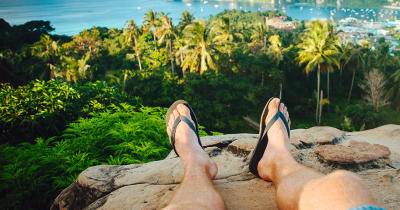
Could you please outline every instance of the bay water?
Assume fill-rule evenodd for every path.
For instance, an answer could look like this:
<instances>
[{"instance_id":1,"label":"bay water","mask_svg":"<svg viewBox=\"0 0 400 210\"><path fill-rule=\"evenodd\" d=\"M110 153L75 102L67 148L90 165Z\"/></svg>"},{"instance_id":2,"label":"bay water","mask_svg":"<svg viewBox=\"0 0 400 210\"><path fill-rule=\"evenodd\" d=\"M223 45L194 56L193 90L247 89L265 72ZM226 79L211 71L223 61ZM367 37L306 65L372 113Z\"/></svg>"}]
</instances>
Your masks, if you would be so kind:
<instances>
[{"instance_id":1,"label":"bay water","mask_svg":"<svg viewBox=\"0 0 400 210\"><path fill-rule=\"evenodd\" d=\"M274 10L285 11L287 15L300 20L312 20L312 18L329 18L332 11L335 19L342 19L350 16L360 19L379 21L385 21L391 18L396 18L398 9L386 8L369 8L302 4L290 5L275 5L258 2L218 1L208 1L208 4L201 1L190 1L140 0L70 0L66 1L60 0L0 0L0 18L4 19L12 25L18 25L33 20L41 20L50 21L52 26L56 29L52 34L76 35L84 29L89 29L93 26L99 26L111 28L115 27L119 28L123 28L126 21L133 18L141 26L143 15L150 9L159 12L168 13L176 25L179 21L181 13L187 10L195 14L195 18L208 18L227 9L241 9L244 11L253 11ZM374 9L376 16L371 12L365 12L366 9L370 10ZM382 10L383 17L378 14ZM346 12L342 11L345 7ZM354 10L353 14L350 10Z\"/></svg>"}]
</instances>

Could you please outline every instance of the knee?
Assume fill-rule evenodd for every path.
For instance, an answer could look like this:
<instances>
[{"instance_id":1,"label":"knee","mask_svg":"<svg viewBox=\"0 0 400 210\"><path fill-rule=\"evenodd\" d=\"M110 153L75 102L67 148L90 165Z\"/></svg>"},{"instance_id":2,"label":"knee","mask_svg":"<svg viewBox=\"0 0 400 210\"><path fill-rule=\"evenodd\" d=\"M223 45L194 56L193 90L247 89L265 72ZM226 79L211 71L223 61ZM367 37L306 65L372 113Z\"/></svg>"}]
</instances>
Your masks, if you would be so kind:
<instances>
[{"instance_id":1,"label":"knee","mask_svg":"<svg viewBox=\"0 0 400 210\"><path fill-rule=\"evenodd\" d=\"M347 171L337 171L326 176L331 178L331 180L334 180L342 182L360 183L362 183L361 179L355 174L351 172Z\"/></svg>"}]
</instances>

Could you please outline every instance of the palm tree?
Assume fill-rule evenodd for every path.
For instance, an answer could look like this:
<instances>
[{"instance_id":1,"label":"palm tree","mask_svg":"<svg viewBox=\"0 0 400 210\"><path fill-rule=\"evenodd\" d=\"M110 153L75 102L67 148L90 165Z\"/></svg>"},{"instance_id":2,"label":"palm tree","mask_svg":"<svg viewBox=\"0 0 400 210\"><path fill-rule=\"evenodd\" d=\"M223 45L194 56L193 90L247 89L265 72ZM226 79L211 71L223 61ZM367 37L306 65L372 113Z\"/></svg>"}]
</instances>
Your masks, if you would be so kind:
<instances>
[{"instance_id":1,"label":"palm tree","mask_svg":"<svg viewBox=\"0 0 400 210\"><path fill-rule=\"evenodd\" d=\"M400 109L400 70L397 70L396 72L391 75L390 79L394 79L392 80L396 83L395 84L388 92L388 96L392 99L393 99L394 103L396 107L396 113L397 115Z\"/></svg>"},{"instance_id":2,"label":"palm tree","mask_svg":"<svg viewBox=\"0 0 400 210\"><path fill-rule=\"evenodd\" d=\"M350 99L353 86L354 83L355 73L357 69L361 69L365 67L364 65L364 61L363 57L362 50L361 48L353 48L350 52L350 54L347 59L344 65L349 65L349 68L353 73L351 87L348 98L347 105L348 106Z\"/></svg>"},{"instance_id":3,"label":"palm tree","mask_svg":"<svg viewBox=\"0 0 400 210\"><path fill-rule=\"evenodd\" d=\"M186 57L182 63L183 71L184 71L190 67L190 71L199 71L201 74L209 69L216 70L217 66L213 55L216 51L214 48L212 41L212 37L210 32L207 28L205 21L199 20L193 23L185 28L183 32L185 36L185 39L187 44L185 48Z\"/></svg>"},{"instance_id":4,"label":"palm tree","mask_svg":"<svg viewBox=\"0 0 400 210\"><path fill-rule=\"evenodd\" d=\"M342 85L342 72L344 68L344 62L345 64L350 55L352 50L352 48L349 41L348 41L346 45L339 48L338 48L340 51L340 55L339 59L340 65L339 72L340 70L339 88L339 92L341 93Z\"/></svg>"},{"instance_id":5,"label":"palm tree","mask_svg":"<svg viewBox=\"0 0 400 210\"><path fill-rule=\"evenodd\" d=\"M250 38L253 42L257 42L261 41L263 42L264 50L264 54L266 50L266 44L269 31L269 27L267 25L266 27L264 23L259 22L252 31L252 36Z\"/></svg>"},{"instance_id":6,"label":"palm tree","mask_svg":"<svg viewBox=\"0 0 400 210\"><path fill-rule=\"evenodd\" d=\"M187 26L193 23L194 19L195 21L194 12L192 15L189 11L185 11L181 14L182 18L180 18L180 21L178 25L181 29L182 30Z\"/></svg>"},{"instance_id":7,"label":"palm tree","mask_svg":"<svg viewBox=\"0 0 400 210\"><path fill-rule=\"evenodd\" d=\"M232 25L228 16L223 16L213 23L214 25L212 29L212 30L215 34L214 42L229 43L240 40L243 41L244 35L239 32L236 30L234 25Z\"/></svg>"},{"instance_id":8,"label":"palm tree","mask_svg":"<svg viewBox=\"0 0 400 210\"><path fill-rule=\"evenodd\" d=\"M308 63L304 70L308 74L318 68L317 77L318 78L317 89L318 97L316 109L316 121L318 126L318 114L320 86L320 73L321 69L328 71L333 71L333 65L340 66L340 64L336 58L338 57L339 53L337 48L335 44L335 39L331 35L331 29L328 20L313 20L313 23L307 23L307 27L308 27L302 37L301 36L302 43L297 46L301 49L298 53L299 55L295 60L299 60L299 64Z\"/></svg>"},{"instance_id":9,"label":"palm tree","mask_svg":"<svg viewBox=\"0 0 400 210\"><path fill-rule=\"evenodd\" d=\"M180 64L184 63L183 62L183 55L184 49L186 45L186 43L184 39L182 37L178 36L177 37L177 38L174 43L175 52L176 52L175 56L178 57L180 57ZM178 63L178 60L177 61Z\"/></svg>"},{"instance_id":10,"label":"palm tree","mask_svg":"<svg viewBox=\"0 0 400 210\"><path fill-rule=\"evenodd\" d=\"M278 68L279 68L280 63L285 59L290 59L288 55L289 49L290 48L283 48L280 39L279 35L274 35L269 38L269 42L272 44L269 47L269 55L272 59L272 63L273 61ZM282 92L280 92L280 99L282 96ZM282 80L280 86L282 87Z\"/></svg>"},{"instance_id":11,"label":"palm tree","mask_svg":"<svg viewBox=\"0 0 400 210\"><path fill-rule=\"evenodd\" d=\"M386 67L387 63L391 63L393 61L392 56L391 57L389 53L390 45L388 44L384 43L380 45L380 51L377 58L381 66L383 65L384 67L384 72L386 72Z\"/></svg>"},{"instance_id":12,"label":"palm tree","mask_svg":"<svg viewBox=\"0 0 400 210\"><path fill-rule=\"evenodd\" d=\"M31 49L32 49L32 55L36 56L42 60L46 63L46 68L41 76L42 80L43 78L47 71L46 70L49 66L49 70L47 74L48 78L51 79L55 76L54 75L52 71L52 66L55 66L57 62L58 58L58 40L57 42L52 40L49 35L43 35L40 37L40 41L36 42Z\"/></svg>"},{"instance_id":13,"label":"palm tree","mask_svg":"<svg viewBox=\"0 0 400 210\"><path fill-rule=\"evenodd\" d=\"M167 46L168 44L170 49L170 54L172 71L172 75L174 75L173 57L172 46L172 40L177 37L176 31L170 18L165 15L162 15L160 18L161 23L162 23L155 35L160 35L159 44L164 43L162 42L167 42Z\"/></svg>"},{"instance_id":14,"label":"palm tree","mask_svg":"<svg viewBox=\"0 0 400 210\"><path fill-rule=\"evenodd\" d=\"M157 26L158 22L158 13L150 9L149 12L145 13L145 14L143 18L144 22L143 23L147 30L151 30L149 29L153 28L152 34L153 33L154 40L156 40L155 31L155 27Z\"/></svg>"},{"instance_id":15,"label":"palm tree","mask_svg":"<svg viewBox=\"0 0 400 210\"><path fill-rule=\"evenodd\" d=\"M141 53L138 47L137 41L140 34L139 30L137 26L137 23L132 20L134 19L131 19L127 21L125 25L126 27L123 31L123 35L125 36L125 40L132 45L134 45L135 53L136 51L136 56L138 60L140 70L142 70L140 55Z\"/></svg>"},{"instance_id":16,"label":"palm tree","mask_svg":"<svg viewBox=\"0 0 400 210\"><path fill-rule=\"evenodd\" d=\"M371 48L370 39L368 38L366 39L360 40L359 44L361 47L363 55L363 57L365 64L364 66L365 70L368 70L368 68L371 68L373 63L375 59L375 53L372 52Z\"/></svg>"},{"instance_id":17,"label":"palm tree","mask_svg":"<svg viewBox=\"0 0 400 210\"><path fill-rule=\"evenodd\" d=\"M232 44L237 43L241 41L243 41L244 37L239 31L235 29L235 26L231 24L229 17L225 16L221 16L218 20L213 22L213 26L211 30L215 35L213 41L225 46L229 57L231 56L232 48Z\"/></svg>"}]
</instances>

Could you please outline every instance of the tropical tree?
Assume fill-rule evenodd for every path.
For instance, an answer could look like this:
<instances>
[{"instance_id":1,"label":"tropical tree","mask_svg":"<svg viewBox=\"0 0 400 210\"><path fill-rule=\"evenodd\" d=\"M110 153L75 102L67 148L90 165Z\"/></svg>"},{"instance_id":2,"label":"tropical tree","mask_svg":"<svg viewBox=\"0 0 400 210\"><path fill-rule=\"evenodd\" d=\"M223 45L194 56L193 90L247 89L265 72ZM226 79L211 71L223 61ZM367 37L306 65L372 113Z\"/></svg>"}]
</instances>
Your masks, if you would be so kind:
<instances>
[{"instance_id":1,"label":"tropical tree","mask_svg":"<svg viewBox=\"0 0 400 210\"><path fill-rule=\"evenodd\" d=\"M123 34L124 36L126 41L132 45L134 50L135 50L139 65L139 69L142 70L141 62L141 58L140 54L141 54L137 41L140 34L139 30L137 26L137 23L132 20L134 19L131 19L127 21L125 25L127 27L123 30Z\"/></svg>"},{"instance_id":2,"label":"tropical tree","mask_svg":"<svg viewBox=\"0 0 400 210\"><path fill-rule=\"evenodd\" d=\"M347 42L347 44L338 48L340 51L340 55L339 59L340 65L339 72L340 70L339 87L339 91L341 94L342 86L342 74L344 67L344 65L349 57L352 51L352 48L350 42Z\"/></svg>"},{"instance_id":3,"label":"tropical tree","mask_svg":"<svg viewBox=\"0 0 400 210\"><path fill-rule=\"evenodd\" d=\"M160 18L161 25L160 26L155 34L156 36L160 35L159 42L159 44L166 42L169 47L170 51L171 66L172 70L172 74L174 75L173 55L172 48L173 42L172 44L173 39L177 37L177 34L172 22L171 18L165 15L162 15Z\"/></svg>"},{"instance_id":4,"label":"tropical tree","mask_svg":"<svg viewBox=\"0 0 400 210\"><path fill-rule=\"evenodd\" d=\"M347 65L349 66L349 70L353 73L351 86L348 99L347 102L347 107L349 105L352 89L353 89L355 74L358 69L362 69L366 66L363 65L365 65L363 57L362 48L352 48L352 51L351 49L350 54L347 59L344 65L347 66Z\"/></svg>"},{"instance_id":5,"label":"tropical tree","mask_svg":"<svg viewBox=\"0 0 400 210\"><path fill-rule=\"evenodd\" d=\"M183 62L183 57L184 49L186 45L185 39L182 37L178 35L177 38L174 43L175 55L178 58L179 56L180 60L180 64L184 63ZM177 58L177 61L178 63L178 59Z\"/></svg>"},{"instance_id":6,"label":"tropical tree","mask_svg":"<svg viewBox=\"0 0 400 210\"><path fill-rule=\"evenodd\" d=\"M320 73L321 69L324 71L333 71L333 65L340 66L337 58L339 54L339 52L335 43L336 39L331 36L331 29L328 20L313 20L313 22L306 24L308 28L306 30L301 38L302 43L297 46L301 50L297 53L299 54L296 60L299 60L299 64L307 63L307 64L304 70L308 75L317 68L317 80L318 78L317 87L317 93L318 95L316 109L316 122L318 126L318 114L320 86Z\"/></svg>"},{"instance_id":7,"label":"tropical tree","mask_svg":"<svg viewBox=\"0 0 400 210\"><path fill-rule=\"evenodd\" d=\"M63 56L61 58L61 63L56 65L52 65L51 68L54 73L55 79L62 78L69 83L82 84L84 80L91 76L91 72L89 71L90 65L87 64L87 62L90 58L91 52L87 52L81 59L77 60L73 57Z\"/></svg>"},{"instance_id":8,"label":"tropical tree","mask_svg":"<svg viewBox=\"0 0 400 210\"><path fill-rule=\"evenodd\" d=\"M384 43L380 45L377 59L379 62L379 64L384 66L384 72L386 72L386 66L387 64L392 62L393 60L393 59L389 52L390 46L389 44L385 43Z\"/></svg>"},{"instance_id":9,"label":"tropical tree","mask_svg":"<svg viewBox=\"0 0 400 210\"><path fill-rule=\"evenodd\" d=\"M364 68L366 70L368 70L368 68L371 68L376 58L375 55L375 53L373 53L371 48L370 39L368 38L366 39L360 40L359 44L361 47L361 48L363 55L364 63L365 61Z\"/></svg>"},{"instance_id":10,"label":"tropical tree","mask_svg":"<svg viewBox=\"0 0 400 210\"><path fill-rule=\"evenodd\" d=\"M144 22L143 22L146 29L147 30L151 30L151 28L153 28L153 32L152 30L154 40L156 40L155 31L156 31L155 29L158 23L158 13L150 9L147 13L146 12L143 18Z\"/></svg>"},{"instance_id":11,"label":"tropical tree","mask_svg":"<svg viewBox=\"0 0 400 210\"><path fill-rule=\"evenodd\" d=\"M192 24L186 27L183 32L187 44L185 48L186 57L182 64L183 71L189 68L191 72L192 71L199 71L201 74L209 69L216 70L218 65L215 63L214 54L216 50L213 45L212 40L211 32L207 27L205 21L201 20L197 20Z\"/></svg>"},{"instance_id":12,"label":"tropical tree","mask_svg":"<svg viewBox=\"0 0 400 210\"><path fill-rule=\"evenodd\" d=\"M283 60L290 60L290 58L288 54L290 50L290 46L289 48L283 48L280 39L279 35L274 35L269 38L269 42L272 44L269 47L269 51L268 55L270 56L273 63L279 68L280 65ZM280 86L282 86L282 80L280 80ZM282 96L282 92L280 92L280 96Z\"/></svg>"},{"instance_id":13,"label":"tropical tree","mask_svg":"<svg viewBox=\"0 0 400 210\"><path fill-rule=\"evenodd\" d=\"M195 21L194 12L192 15L189 11L185 11L181 14L182 18L180 18L180 21L178 25L182 31L186 26L187 26L193 23L194 19Z\"/></svg>"},{"instance_id":14,"label":"tropical tree","mask_svg":"<svg viewBox=\"0 0 400 210\"><path fill-rule=\"evenodd\" d=\"M43 61L46 65L46 67L42 75L41 74L41 79L43 79L47 76L47 79L51 79L55 76L54 75L52 71L52 66L56 66L57 60L59 60L58 53L58 41L53 41L50 37L50 35L43 35L40 37L40 41L36 42L31 49L32 49L32 55L37 57ZM48 71L47 69L48 66Z\"/></svg>"},{"instance_id":15,"label":"tropical tree","mask_svg":"<svg viewBox=\"0 0 400 210\"><path fill-rule=\"evenodd\" d=\"M400 109L400 70L398 70L392 74L389 79L393 80L394 84L395 83L392 88L390 88L388 92L388 96L393 100L394 104L396 107L396 114L398 114Z\"/></svg>"},{"instance_id":16,"label":"tropical tree","mask_svg":"<svg viewBox=\"0 0 400 210\"><path fill-rule=\"evenodd\" d=\"M243 41L244 36L234 28L236 27L232 24L231 24L230 20L228 16L223 16L213 23L214 26L213 26L212 30L215 35L213 42L227 43L231 43L235 41Z\"/></svg>"},{"instance_id":17,"label":"tropical tree","mask_svg":"<svg viewBox=\"0 0 400 210\"><path fill-rule=\"evenodd\" d=\"M264 25L266 24L264 23L259 22L252 30L252 36L249 38L254 42L263 42L263 44L264 54L266 51L266 44L268 36L269 31L269 27Z\"/></svg>"}]
</instances>

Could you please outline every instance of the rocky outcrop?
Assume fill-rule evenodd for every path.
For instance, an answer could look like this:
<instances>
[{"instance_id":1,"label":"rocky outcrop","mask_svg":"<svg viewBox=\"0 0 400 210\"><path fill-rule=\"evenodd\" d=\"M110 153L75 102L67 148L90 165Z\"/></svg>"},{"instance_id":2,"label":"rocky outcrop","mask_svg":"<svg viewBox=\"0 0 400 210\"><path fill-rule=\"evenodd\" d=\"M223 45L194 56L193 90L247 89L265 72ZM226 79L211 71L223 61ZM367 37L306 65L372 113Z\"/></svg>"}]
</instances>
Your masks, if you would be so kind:
<instances>
[{"instance_id":1,"label":"rocky outcrop","mask_svg":"<svg viewBox=\"0 0 400 210\"><path fill-rule=\"evenodd\" d=\"M359 142L353 140L349 142L349 146L339 145L323 145L316 148L314 152L319 155L322 161L326 162L329 164L337 164L338 168L345 169L353 171L357 171L364 170L372 168L385 168L386 166L391 164L389 157L391 153L388 147L382 145L376 144L371 144L367 142Z\"/></svg>"},{"instance_id":2,"label":"rocky outcrop","mask_svg":"<svg viewBox=\"0 0 400 210\"><path fill-rule=\"evenodd\" d=\"M397 209L400 204L398 197L400 193L400 138L398 134L400 126L396 125L388 125L373 130L354 133L346 133L332 127L318 127L307 129L291 130L291 151L293 156L298 162L324 173L328 173L341 168L344 165L357 167L356 174L362 178L378 201L385 207L389 209ZM89 168L80 174L77 180L62 192L51 207L52 210L65 209L160 209L166 206L182 180L184 169L180 160L172 150L166 159L149 163L120 166L97 166ZM229 135L202 137L202 142L206 151L218 166L219 171L214 183L224 198L228 209L277 209L275 201L275 191L272 183L261 180L250 173L248 167L249 160L258 138L258 134L231 134ZM370 167L365 163L382 162L378 167Z\"/></svg>"}]
</instances>

